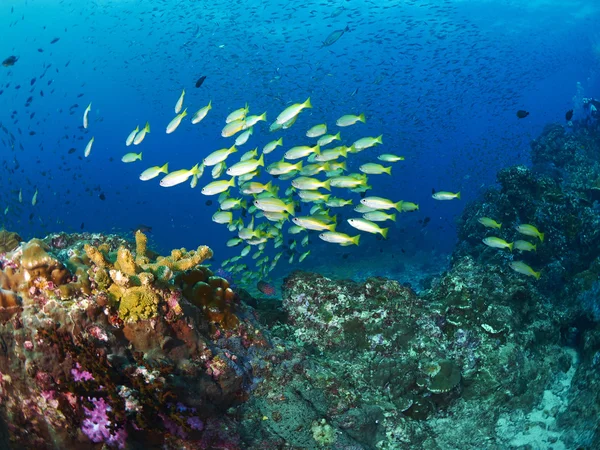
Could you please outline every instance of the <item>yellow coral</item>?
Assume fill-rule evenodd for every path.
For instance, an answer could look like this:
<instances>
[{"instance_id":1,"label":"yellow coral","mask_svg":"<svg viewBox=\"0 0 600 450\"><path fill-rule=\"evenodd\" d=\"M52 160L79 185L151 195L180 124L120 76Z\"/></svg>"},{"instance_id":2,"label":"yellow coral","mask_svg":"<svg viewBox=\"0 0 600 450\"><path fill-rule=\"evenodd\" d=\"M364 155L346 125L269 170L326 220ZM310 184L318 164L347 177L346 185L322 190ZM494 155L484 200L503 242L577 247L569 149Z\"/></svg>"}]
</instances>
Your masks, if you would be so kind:
<instances>
[{"instance_id":1,"label":"yellow coral","mask_svg":"<svg viewBox=\"0 0 600 450\"><path fill-rule=\"evenodd\" d=\"M136 250L136 263L140 265L148 263L148 258L146 254L147 248L147 239L146 235L139 230L137 230L135 234Z\"/></svg>"},{"instance_id":2,"label":"yellow coral","mask_svg":"<svg viewBox=\"0 0 600 450\"><path fill-rule=\"evenodd\" d=\"M148 287L140 286L142 287L133 287L128 289L124 292L119 305L119 315L122 320L130 322L135 322L141 320L145 320L157 316L158 310L159 296Z\"/></svg>"},{"instance_id":3,"label":"yellow coral","mask_svg":"<svg viewBox=\"0 0 600 450\"><path fill-rule=\"evenodd\" d=\"M136 275L140 271L134 260L133 256L129 250L124 247L119 247L117 254L117 260L115 266L117 268L123 272L128 275Z\"/></svg>"},{"instance_id":4,"label":"yellow coral","mask_svg":"<svg viewBox=\"0 0 600 450\"><path fill-rule=\"evenodd\" d=\"M88 244L85 244L84 247L86 254L95 265L102 268L106 267L110 265L105 256L105 255L96 248Z\"/></svg>"}]
</instances>

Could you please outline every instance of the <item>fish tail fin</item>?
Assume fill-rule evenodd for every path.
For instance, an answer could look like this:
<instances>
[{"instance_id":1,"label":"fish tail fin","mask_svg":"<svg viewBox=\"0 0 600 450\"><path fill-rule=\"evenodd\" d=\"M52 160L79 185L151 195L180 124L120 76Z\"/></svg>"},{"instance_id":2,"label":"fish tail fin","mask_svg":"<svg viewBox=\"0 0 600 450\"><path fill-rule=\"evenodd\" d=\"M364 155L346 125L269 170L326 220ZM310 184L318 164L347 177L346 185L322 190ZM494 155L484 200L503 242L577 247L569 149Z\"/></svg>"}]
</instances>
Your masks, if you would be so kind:
<instances>
[{"instance_id":1,"label":"fish tail fin","mask_svg":"<svg viewBox=\"0 0 600 450\"><path fill-rule=\"evenodd\" d=\"M339 163L339 167L343 169L345 171L347 171L347 165L346 161L341 162L343 163Z\"/></svg>"},{"instance_id":2,"label":"fish tail fin","mask_svg":"<svg viewBox=\"0 0 600 450\"><path fill-rule=\"evenodd\" d=\"M323 195L323 201L326 201L324 202L328 201L331 195L332 194L327 194Z\"/></svg>"},{"instance_id":3,"label":"fish tail fin","mask_svg":"<svg viewBox=\"0 0 600 450\"><path fill-rule=\"evenodd\" d=\"M501 229L502 225L501 223L499 224L498 224L497 228L500 229Z\"/></svg>"},{"instance_id":4,"label":"fish tail fin","mask_svg":"<svg viewBox=\"0 0 600 450\"><path fill-rule=\"evenodd\" d=\"M533 250L536 251L537 251L537 244L533 245L532 246Z\"/></svg>"},{"instance_id":5,"label":"fish tail fin","mask_svg":"<svg viewBox=\"0 0 600 450\"><path fill-rule=\"evenodd\" d=\"M149 122L146 122L146 124L144 128L144 129L146 133L150 133L150 127Z\"/></svg>"},{"instance_id":6,"label":"fish tail fin","mask_svg":"<svg viewBox=\"0 0 600 450\"><path fill-rule=\"evenodd\" d=\"M392 175L391 174L392 167L390 166L391 167L384 168L384 172L388 174L388 175Z\"/></svg>"},{"instance_id":7,"label":"fish tail fin","mask_svg":"<svg viewBox=\"0 0 600 450\"><path fill-rule=\"evenodd\" d=\"M329 179L324 182L322 187L327 190L330 191L331 191L331 179Z\"/></svg>"},{"instance_id":8,"label":"fish tail fin","mask_svg":"<svg viewBox=\"0 0 600 450\"><path fill-rule=\"evenodd\" d=\"M187 116L187 108L185 108L181 114L181 116L182 118Z\"/></svg>"},{"instance_id":9,"label":"fish tail fin","mask_svg":"<svg viewBox=\"0 0 600 450\"><path fill-rule=\"evenodd\" d=\"M461 199L461 195L460 191L456 193L456 197L457 199Z\"/></svg>"},{"instance_id":10,"label":"fish tail fin","mask_svg":"<svg viewBox=\"0 0 600 450\"><path fill-rule=\"evenodd\" d=\"M381 235L385 238L383 239L387 239L387 235L389 230L389 228L382 228L381 231Z\"/></svg>"},{"instance_id":11,"label":"fish tail fin","mask_svg":"<svg viewBox=\"0 0 600 450\"><path fill-rule=\"evenodd\" d=\"M545 241L544 240L544 233L539 233L539 237L541 242Z\"/></svg>"},{"instance_id":12,"label":"fish tail fin","mask_svg":"<svg viewBox=\"0 0 600 450\"><path fill-rule=\"evenodd\" d=\"M381 144L382 144L382 135L379 135L379 136L375 138L375 142Z\"/></svg>"},{"instance_id":13,"label":"fish tail fin","mask_svg":"<svg viewBox=\"0 0 600 450\"><path fill-rule=\"evenodd\" d=\"M291 202L287 204L284 209L291 215L294 216L295 214L295 206L293 202Z\"/></svg>"},{"instance_id":14,"label":"fish tail fin","mask_svg":"<svg viewBox=\"0 0 600 450\"><path fill-rule=\"evenodd\" d=\"M536 272L534 271L533 270L533 275L538 281L541 276L541 271Z\"/></svg>"},{"instance_id":15,"label":"fish tail fin","mask_svg":"<svg viewBox=\"0 0 600 450\"><path fill-rule=\"evenodd\" d=\"M232 177L229 182L228 185L232 187L235 187L235 177Z\"/></svg>"},{"instance_id":16,"label":"fish tail fin","mask_svg":"<svg viewBox=\"0 0 600 450\"><path fill-rule=\"evenodd\" d=\"M358 120L363 123L367 122L366 121L364 113L362 113L358 116Z\"/></svg>"},{"instance_id":17,"label":"fish tail fin","mask_svg":"<svg viewBox=\"0 0 600 450\"><path fill-rule=\"evenodd\" d=\"M340 155L344 157L347 157L347 153L349 152L352 153L353 151L354 146L352 145L351 147L347 147L340 149Z\"/></svg>"},{"instance_id":18,"label":"fish tail fin","mask_svg":"<svg viewBox=\"0 0 600 450\"><path fill-rule=\"evenodd\" d=\"M396 221L396 213L394 213L390 215L390 218L392 221Z\"/></svg>"},{"instance_id":19,"label":"fish tail fin","mask_svg":"<svg viewBox=\"0 0 600 450\"><path fill-rule=\"evenodd\" d=\"M331 223L333 224L328 225L326 229L331 232L335 232L336 225L338 224L335 223Z\"/></svg>"},{"instance_id":20,"label":"fish tail fin","mask_svg":"<svg viewBox=\"0 0 600 450\"><path fill-rule=\"evenodd\" d=\"M314 154L316 155L320 155L320 146L317 144L314 148Z\"/></svg>"},{"instance_id":21,"label":"fish tail fin","mask_svg":"<svg viewBox=\"0 0 600 450\"><path fill-rule=\"evenodd\" d=\"M297 165L296 170L301 170L303 166L303 161L299 161L296 165L296 167Z\"/></svg>"},{"instance_id":22,"label":"fish tail fin","mask_svg":"<svg viewBox=\"0 0 600 450\"><path fill-rule=\"evenodd\" d=\"M240 201L240 205L242 209L247 209L247 201L248 200L244 199ZM241 218L240 219L241 221Z\"/></svg>"},{"instance_id":23,"label":"fish tail fin","mask_svg":"<svg viewBox=\"0 0 600 450\"><path fill-rule=\"evenodd\" d=\"M394 206L397 211L400 212L402 211L402 207L403 201L400 201L396 203L395 202Z\"/></svg>"},{"instance_id":24,"label":"fish tail fin","mask_svg":"<svg viewBox=\"0 0 600 450\"><path fill-rule=\"evenodd\" d=\"M264 168L264 152L260 157L258 161L258 166L263 166Z\"/></svg>"},{"instance_id":25,"label":"fish tail fin","mask_svg":"<svg viewBox=\"0 0 600 450\"><path fill-rule=\"evenodd\" d=\"M312 108L312 103L311 105L310 96L304 103L304 107L307 108Z\"/></svg>"},{"instance_id":26,"label":"fish tail fin","mask_svg":"<svg viewBox=\"0 0 600 450\"><path fill-rule=\"evenodd\" d=\"M281 136L276 142L276 144L280 146L283 145L283 139Z\"/></svg>"},{"instance_id":27,"label":"fish tail fin","mask_svg":"<svg viewBox=\"0 0 600 450\"><path fill-rule=\"evenodd\" d=\"M212 100L209 100L209 105L208 103L207 108L208 110L212 109Z\"/></svg>"},{"instance_id":28,"label":"fish tail fin","mask_svg":"<svg viewBox=\"0 0 600 450\"><path fill-rule=\"evenodd\" d=\"M355 245L359 245L360 235L361 234L357 235L353 237L351 237L351 242Z\"/></svg>"},{"instance_id":29,"label":"fish tail fin","mask_svg":"<svg viewBox=\"0 0 600 450\"><path fill-rule=\"evenodd\" d=\"M140 152L140 153L136 155L136 159L141 160L142 160L142 152Z\"/></svg>"},{"instance_id":30,"label":"fish tail fin","mask_svg":"<svg viewBox=\"0 0 600 450\"><path fill-rule=\"evenodd\" d=\"M513 247L514 243L509 243L507 246L511 252L513 251Z\"/></svg>"},{"instance_id":31,"label":"fish tail fin","mask_svg":"<svg viewBox=\"0 0 600 450\"><path fill-rule=\"evenodd\" d=\"M266 121L267 119L266 110L262 115L261 113L259 120Z\"/></svg>"}]
</instances>

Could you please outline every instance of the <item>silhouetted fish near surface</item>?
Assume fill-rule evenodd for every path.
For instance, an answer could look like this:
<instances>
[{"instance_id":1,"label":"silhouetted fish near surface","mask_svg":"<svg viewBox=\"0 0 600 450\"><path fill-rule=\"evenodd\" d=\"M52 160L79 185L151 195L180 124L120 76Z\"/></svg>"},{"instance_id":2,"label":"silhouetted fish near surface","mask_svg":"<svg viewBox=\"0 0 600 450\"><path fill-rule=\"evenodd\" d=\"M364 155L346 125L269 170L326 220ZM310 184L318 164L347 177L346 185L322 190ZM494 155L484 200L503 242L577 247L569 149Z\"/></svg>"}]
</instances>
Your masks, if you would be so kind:
<instances>
[{"instance_id":1,"label":"silhouetted fish near surface","mask_svg":"<svg viewBox=\"0 0 600 450\"><path fill-rule=\"evenodd\" d=\"M572 109L568 111L567 111L565 115L566 120L569 121L572 119L573 115L573 111Z\"/></svg>"},{"instance_id":2,"label":"silhouetted fish near surface","mask_svg":"<svg viewBox=\"0 0 600 450\"><path fill-rule=\"evenodd\" d=\"M2 62L2 65L5 67L13 66L18 60L19 58L13 55L11 55Z\"/></svg>"},{"instance_id":3,"label":"silhouetted fish near surface","mask_svg":"<svg viewBox=\"0 0 600 450\"><path fill-rule=\"evenodd\" d=\"M134 233L138 231L145 233L152 232L152 227L141 224L134 228L132 228L132 230Z\"/></svg>"},{"instance_id":4,"label":"silhouetted fish near surface","mask_svg":"<svg viewBox=\"0 0 600 450\"><path fill-rule=\"evenodd\" d=\"M337 30L332 32L323 42L321 46L321 48L328 46L330 46L339 40L345 32L349 32L350 31L349 26L346 26L346 28L342 30Z\"/></svg>"},{"instance_id":5,"label":"silhouetted fish near surface","mask_svg":"<svg viewBox=\"0 0 600 450\"><path fill-rule=\"evenodd\" d=\"M50 43L50 44L54 44L60 40L60 38L54 38Z\"/></svg>"},{"instance_id":6,"label":"silhouetted fish near surface","mask_svg":"<svg viewBox=\"0 0 600 450\"><path fill-rule=\"evenodd\" d=\"M196 81L195 86L197 88L201 87L206 78L206 76L202 76Z\"/></svg>"},{"instance_id":7,"label":"silhouetted fish near surface","mask_svg":"<svg viewBox=\"0 0 600 450\"><path fill-rule=\"evenodd\" d=\"M527 117L529 114L529 112L524 110L518 110L516 114L519 119L521 119Z\"/></svg>"},{"instance_id":8,"label":"silhouetted fish near surface","mask_svg":"<svg viewBox=\"0 0 600 450\"><path fill-rule=\"evenodd\" d=\"M104 201L106 198L106 197L104 193L100 193L99 195L99 199Z\"/></svg>"}]
</instances>

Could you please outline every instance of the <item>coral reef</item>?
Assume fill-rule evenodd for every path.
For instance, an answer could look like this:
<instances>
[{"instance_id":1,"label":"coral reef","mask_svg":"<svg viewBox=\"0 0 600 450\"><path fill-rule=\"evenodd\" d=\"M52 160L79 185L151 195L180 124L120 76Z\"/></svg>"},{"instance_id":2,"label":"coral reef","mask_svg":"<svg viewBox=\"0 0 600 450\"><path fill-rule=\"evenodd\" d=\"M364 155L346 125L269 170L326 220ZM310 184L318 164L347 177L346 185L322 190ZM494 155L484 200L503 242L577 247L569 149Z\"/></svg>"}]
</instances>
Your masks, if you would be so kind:
<instances>
[{"instance_id":1,"label":"coral reef","mask_svg":"<svg viewBox=\"0 0 600 450\"><path fill-rule=\"evenodd\" d=\"M206 246L193 251L176 250L166 257L156 256L148 250L146 236L137 232L135 248L142 254L132 252L132 244L115 236L91 235L54 235L29 241L0 256L0 344L0 416L7 423L11 446L15 448L123 448L136 445L146 448L241 448L227 410L246 400L256 377L264 376L264 361L269 358L270 346L226 281L215 276L200 263L213 254Z\"/></svg>"}]
</instances>

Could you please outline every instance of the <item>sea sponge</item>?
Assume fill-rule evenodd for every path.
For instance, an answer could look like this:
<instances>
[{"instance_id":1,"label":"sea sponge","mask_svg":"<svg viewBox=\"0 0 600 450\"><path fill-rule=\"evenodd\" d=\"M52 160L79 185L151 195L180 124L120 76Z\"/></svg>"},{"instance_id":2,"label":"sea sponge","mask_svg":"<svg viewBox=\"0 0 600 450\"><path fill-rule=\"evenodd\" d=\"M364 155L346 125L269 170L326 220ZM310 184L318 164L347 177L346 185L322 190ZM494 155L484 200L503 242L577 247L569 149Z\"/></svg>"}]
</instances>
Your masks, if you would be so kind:
<instances>
[{"instance_id":1,"label":"sea sponge","mask_svg":"<svg viewBox=\"0 0 600 450\"><path fill-rule=\"evenodd\" d=\"M13 232L9 232L5 230L0 230L0 253L4 253L9 252L13 250L19 246L21 238L17 233Z\"/></svg>"},{"instance_id":2,"label":"sea sponge","mask_svg":"<svg viewBox=\"0 0 600 450\"><path fill-rule=\"evenodd\" d=\"M117 260L115 266L118 269L128 275L135 275L140 272L140 268L136 264L133 256L129 250L124 247L119 247L117 254Z\"/></svg>"},{"instance_id":3,"label":"sea sponge","mask_svg":"<svg viewBox=\"0 0 600 450\"><path fill-rule=\"evenodd\" d=\"M136 252L136 263L140 265L147 264L149 260L146 253L147 251L147 239L146 235L139 230L137 230L135 234Z\"/></svg>"},{"instance_id":4,"label":"sea sponge","mask_svg":"<svg viewBox=\"0 0 600 450\"><path fill-rule=\"evenodd\" d=\"M128 322L135 322L141 320L145 320L157 316L158 312L158 306L160 298L156 293L149 288L144 286L133 287L126 290L121 298L118 312L121 319Z\"/></svg>"},{"instance_id":5,"label":"sea sponge","mask_svg":"<svg viewBox=\"0 0 600 450\"><path fill-rule=\"evenodd\" d=\"M88 244L84 244L84 250L86 254L95 265L102 268L110 266L110 264L105 256L101 251L94 247Z\"/></svg>"}]
</instances>

